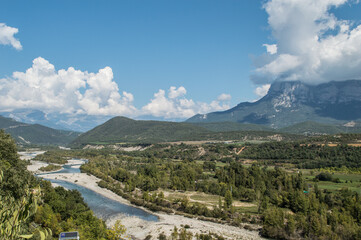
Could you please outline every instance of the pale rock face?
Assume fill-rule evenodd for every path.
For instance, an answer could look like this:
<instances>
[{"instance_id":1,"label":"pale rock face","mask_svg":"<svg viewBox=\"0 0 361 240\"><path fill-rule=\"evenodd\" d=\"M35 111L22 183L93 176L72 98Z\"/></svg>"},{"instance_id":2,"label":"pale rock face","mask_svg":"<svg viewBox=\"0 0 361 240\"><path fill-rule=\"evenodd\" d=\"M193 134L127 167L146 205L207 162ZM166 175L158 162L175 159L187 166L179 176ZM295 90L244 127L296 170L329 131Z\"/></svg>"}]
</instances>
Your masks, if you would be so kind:
<instances>
[{"instance_id":1,"label":"pale rock face","mask_svg":"<svg viewBox=\"0 0 361 240\"><path fill-rule=\"evenodd\" d=\"M295 85L293 86L290 87L292 88L285 89L283 93L277 97L272 100L272 103L276 112L281 111L277 108L281 107L286 108L291 108L293 103L296 101L296 96L295 98L294 92L297 86Z\"/></svg>"},{"instance_id":2,"label":"pale rock face","mask_svg":"<svg viewBox=\"0 0 361 240\"><path fill-rule=\"evenodd\" d=\"M275 108L276 109L280 110L280 107L286 108L297 107L298 103L312 104L310 105L321 104L325 104L346 103L354 101L361 101L361 81L354 80L356 81L336 82L332 82L315 86L309 85L299 82L282 82L273 84L268 95L268 97L272 99L272 103Z\"/></svg>"},{"instance_id":3,"label":"pale rock face","mask_svg":"<svg viewBox=\"0 0 361 240\"><path fill-rule=\"evenodd\" d=\"M334 81L317 85L306 84L300 81L278 82L274 82L271 86L267 94L261 99L255 102L247 102L241 103L233 108L223 112L212 113L208 113L206 118L202 118L202 115L197 115L187 121L191 122L225 122L229 121L243 123L252 123L266 125L276 128L280 128L302 122L309 121L313 121L321 123L325 123L336 124L334 123L345 124L351 121L361 122L361 80L348 80L346 81Z\"/></svg>"}]
</instances>

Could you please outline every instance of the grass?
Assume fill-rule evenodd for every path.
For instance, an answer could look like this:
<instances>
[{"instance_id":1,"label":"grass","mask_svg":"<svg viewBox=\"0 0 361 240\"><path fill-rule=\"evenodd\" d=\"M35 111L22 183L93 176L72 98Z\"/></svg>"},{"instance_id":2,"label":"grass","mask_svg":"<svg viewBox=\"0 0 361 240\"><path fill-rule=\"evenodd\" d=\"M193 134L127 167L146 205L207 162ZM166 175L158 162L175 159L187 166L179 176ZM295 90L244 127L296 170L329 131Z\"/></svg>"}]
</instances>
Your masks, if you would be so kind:
<instances>
[{"instance_id":1,"label":"grass","mask_svg":"<svg viewBox=\"0 0 361 240\"><path fill-rule=\"evenodd\" d=\"M243 213L256 214L258 214L258 207L256 204L255 206L251 206L247 207L244 206L240 207L235 207L236 211Z\"/></svg>"},{"instance_id":2,"label":"grass","mask_svg":"<svg viewBox=\"0 0 361 240\"><path fill-rule=\"evenodd\" d=\"M200 165L203 165L204 161L200 160L196 160L195 162Z\"/></svg>"},{"instance_id":3,"label":"grass","mask_svg":"<svg viewBox=\"0 0 361 240\"><path fill-rule=\"evenodd\" d=\"M229 165L226 163L222 163L224 162L217 161L216 163L216 167L221 167L219 168Z\"/></svg>"},{"instance_id":4,"label":"grass","mask_svg":"<svg viewBox=\"0 0 361 240\"><path fill-rule=\"evenodd\" d=\"M192 203L198 202L205 205L209 208L211 209L219 204L219 196L217 195L208 194L199 192L188 191L184 192L172 191L164 191L166 198L171 201L178 199L183 199L187 196L191 204ZM237 201L233 201L233 205L238 212L243 213L257 214L258 210L258 207L256 203L252 203ZM221 197L223 203L225 197Z\"/></svg>"},{"instance_id":5,"label":"grass","mask_svg":"<svg viewBox=\"0 0 361 240\"><path fill-rule=\"evenodd\" d=\"M270 140L266 141L268 140L250 140L246 141L238 141L231 143L234 144L240 145L251 144L261 144L266 142L270 142Z\"/></svg>"},{"instance_id":6,"label":"grass","mask_svg":"<svg viewBox=\"0 0 361 240\"><path fill-rule=\"evenodd\" d=\"M335 173L331 175L334 177L332 178L338 178L342 182L338 183L337 183L329 181L321 181L317 182L319 188L320 189L326 189L331 191L335 191L339 190L343 188L347 188L351 190L356 192L361 193L361 174L351 174ZM310 175L310 170L302 170L304 178L305 178L307 183L313 185L316 183L313 180L316 175L320 173L316 172L312 175Z\"/></svg>"}]
</instances>

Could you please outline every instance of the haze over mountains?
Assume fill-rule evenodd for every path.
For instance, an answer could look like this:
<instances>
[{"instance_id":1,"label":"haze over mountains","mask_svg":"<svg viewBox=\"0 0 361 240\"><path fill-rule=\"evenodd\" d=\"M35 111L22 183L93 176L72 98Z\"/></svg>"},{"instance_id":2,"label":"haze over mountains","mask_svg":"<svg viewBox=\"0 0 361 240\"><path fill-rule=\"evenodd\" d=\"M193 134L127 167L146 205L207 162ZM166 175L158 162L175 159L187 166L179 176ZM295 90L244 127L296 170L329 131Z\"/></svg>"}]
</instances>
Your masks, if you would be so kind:
<instances>
[{"instance_id":1,"label":"haze over mountains","mask_svg":"<svg viewBox=\"0 0 361 240\"><path fill-rule=\"evenodd\" d=\"M351 128L352 124L351 121L361 121L361 81L354 80L339 82L331 82L313 86L298 81L292 82L276 82L272 84L267 94L261 99L253 103L247 102L241 103L227 111L204 114L199 114L187 120L187 122L197 123L201 122L205 123L216 122L233 122L259 124L271 127L277 129L303 122L310 121L327 124L348 124Z\"/></svg>"},{"instance_id":2,"label":"haze over mountains","mask_svg":"<svg viewBox=\"0 0 361 240\"><path fill-rule=\"evenodd\" d=\"M40 124L51 128L65 130L80 132L84 132L90 130L98 125L103 123L111 118L110 116L102 116L100 115L92 116L84 114L74 116L74 115L58 113L46 113L42 111L35 109L18 109L13 111L1 112L0 115L6 117L11 118L17 121L26 123L31 124Z\"/></svg>"},{"instance_id":3,"label":"haze over mountains","mask_svg":"<svg viewBox=\"0 0 361 240\"><path fill-rule=\"evenodd\" d=\"M116 117L109 120L110 116L90 116L86 115L74 117L60 114L46 114L37 110L19 110L2 114L16 119L0 117L0 126L15 137L18 142L24 144L60 144L65 145L73 141L75 145L83 145L90 142L160 142L164 141L217 139L224 140L243 138L238 132L261 132L274 133L278 132L307 135L332 134L347 132L357 133L361 131L361 81L354 80L339 82L331 82L313 86L300 82L276 82L272 84L267 94L261 99L255 102L244 102L226 111L203 114L199 114L189 119L185 123L175 122L149 121L137 121L122 117ZM56 129L77 129L78 131L65 131ZM78 139L79 132L86 132Z\"/></svg>"},{"instance_id":4,"label":"haze over mountains","mask_svg":"<svg viewBox=\"0 0 361 240\"><path fill-rule=\"evenodd\" d=\"M54 129L37 124L29 124L16 121L13 119L0 116L0 129L2 129L6 132L12 135L18 144L23 145L31 145L35 144L46 145L66 145L73 140L78 137L80 133L71 131L60 130Z\"/></svg>"}]
</instances>

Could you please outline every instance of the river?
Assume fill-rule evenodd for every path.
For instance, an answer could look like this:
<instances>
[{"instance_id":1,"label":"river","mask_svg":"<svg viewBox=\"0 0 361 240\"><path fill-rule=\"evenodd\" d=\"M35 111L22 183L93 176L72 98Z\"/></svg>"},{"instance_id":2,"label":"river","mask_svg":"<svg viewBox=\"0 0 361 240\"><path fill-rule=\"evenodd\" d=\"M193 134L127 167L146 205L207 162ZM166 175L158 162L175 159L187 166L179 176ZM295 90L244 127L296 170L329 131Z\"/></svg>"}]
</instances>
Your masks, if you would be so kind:
<instances>
[{"instance_id":1,"label":"river","mask_svg":"<svg viewBox=\"0 0 361 240\"><path fill-rule=\"evenodd\" d=\"M61 186L67 189L74 189L79 191L82 195L85 201L97 217L101 218L105 221L112 218L119 217L119 215L129 216L133 216L141 219L147 221L158 221L158 217L148 212L136 207L121 203L103 196L89 189L71 182L64 181L56 179L49 179L44 176L44 179ZM63 169L54 172L41 174L36 174L36 176L41 177L44 175L64 173L80 173L80 164L67 164L63 165ZM35 156L34 152L29 154L28 156ZM83 160L83 164L87 161Z\"/></svg>"},{"instance_id":2,"label":"river","mask_svg":"<svg viewBox=\"0 0 361 240\"><path fill-rule=\"evenodd\" d=\"M237 227L200 220L193 218L189 218L178 215L168 214L159 212L156 216L139 208L131 206L126 203L122 203L122 198L112 192L100 188L96 183L99 179L80 172L80 166L79 161L71 161L71 164L64 165L62 169L56 172L51 173L47 175L39 173L39 177L47 178L55 184L60 185L68 189L75 189L79 191L90 208L94 211L95 215L105 220L108 227L112 226L116 219L120 219L127 230L127 233L131 235L133 239L144 239L149 235L153 236L152 239L156 239L162 232L168 234L173 231L174 227L180 229L188 224L190 228L186 230L190 232L195 236L197 234L211 232L225 237L225 239L240 239L255 240L262 239L256 231L251 231ZM44 163L37 162L33 165L27 167L33 167L32 171L36 171L40 165L44 166Z\"/></svg>"}]
</instances>

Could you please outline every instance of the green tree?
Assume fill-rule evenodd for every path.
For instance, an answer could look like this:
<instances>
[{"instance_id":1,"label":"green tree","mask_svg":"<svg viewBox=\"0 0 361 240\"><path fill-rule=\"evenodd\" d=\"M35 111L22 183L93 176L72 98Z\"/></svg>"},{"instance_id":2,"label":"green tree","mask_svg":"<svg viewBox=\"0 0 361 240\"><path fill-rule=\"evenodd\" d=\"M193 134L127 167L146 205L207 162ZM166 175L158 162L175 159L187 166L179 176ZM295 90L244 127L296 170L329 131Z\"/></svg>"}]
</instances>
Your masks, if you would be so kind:
<instances>
[{"instance_id":1,"label":"green tree","mask_svg":"<svg viewBox=\"0 0 361 240\"><path fill-rule=\"evenodd\" d=\"M42 231L38 228L34 229L33 233L24 234L27 222L32 215L36 212L37 206L37 202L40 197L39 193L41 189L35 189L31 191L24 185L25 191L25 195L19 199L15 199L12 195L4 196L0 196L0 235L1 239L6 240L13 240L27 238L32 238L35 234L39 234L42 240L44 240L47 235L51 234L50 230L45 229ZM3 180L3 174L0 170L0 186Z\"/></svg>"},{"instance_id":2,"label":"green tree","mask_svg":"<svg viewBox=\"0 0 361 240\"><path fill-rule=\"evenodd\" d=\"M227 190L225 196L225 201L224 199L225 207L226 209L227 207L227 209L231 207L233 201L232 194L230 190Z\"/></svg>"},{"instance_id":3,"label":"green tree","mask_svg":"<svg viewBox=\"0 0 361 240\"><path fill-rule=\"evenodd\" d=\"M126 228L122 225L120 220L117 220L113 226L112 228L107 231L107 239L112 240L116 240L123 239L127 236L125 236L126 232Z\"/></svg>"}]
</instances>

